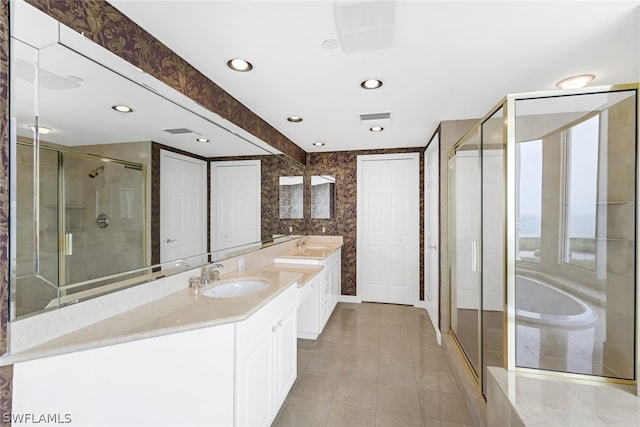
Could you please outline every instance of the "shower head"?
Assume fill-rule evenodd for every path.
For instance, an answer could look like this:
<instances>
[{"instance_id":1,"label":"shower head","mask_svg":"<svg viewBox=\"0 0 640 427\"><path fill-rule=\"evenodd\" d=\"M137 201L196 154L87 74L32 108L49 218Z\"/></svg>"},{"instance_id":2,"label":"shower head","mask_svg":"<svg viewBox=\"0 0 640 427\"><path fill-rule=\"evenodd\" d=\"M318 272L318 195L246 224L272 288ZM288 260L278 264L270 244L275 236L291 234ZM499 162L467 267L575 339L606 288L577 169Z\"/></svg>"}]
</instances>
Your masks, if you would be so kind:
<instances>
[{"instance_id":1,"label":"shower head","mask_svg":"<svg viewBox=\"0 0 640 427\"><path fill-rule=\"evenodd\" d=\"M90 178L94 178L98 176L100 171L104 171L104 166L101 166L97 168L92 170L88 173L88 175Z\"/></svg>"}]
</instances>

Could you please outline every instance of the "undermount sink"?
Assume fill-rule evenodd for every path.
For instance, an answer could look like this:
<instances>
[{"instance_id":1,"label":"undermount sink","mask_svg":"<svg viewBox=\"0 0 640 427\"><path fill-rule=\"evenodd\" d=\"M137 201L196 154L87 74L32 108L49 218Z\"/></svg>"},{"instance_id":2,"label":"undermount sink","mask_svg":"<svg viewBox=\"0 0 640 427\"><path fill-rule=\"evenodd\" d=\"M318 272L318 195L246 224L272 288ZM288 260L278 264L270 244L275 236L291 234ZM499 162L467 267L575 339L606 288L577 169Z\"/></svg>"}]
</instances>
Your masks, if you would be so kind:
<instances>
[{"instance_id":1,"label":"undermount sink","mask_svg":"<svg viewBox=\"0 0 640 427\"><path fill-rule=\"evenodd\" d=\"M203 291L202 295L212 298L232 298L244 296L259 292L269 287L269 283L267 281L255 279L245 279L241 280L227 282L215 285L212 287Z\"/></svg>"}]
</instances>

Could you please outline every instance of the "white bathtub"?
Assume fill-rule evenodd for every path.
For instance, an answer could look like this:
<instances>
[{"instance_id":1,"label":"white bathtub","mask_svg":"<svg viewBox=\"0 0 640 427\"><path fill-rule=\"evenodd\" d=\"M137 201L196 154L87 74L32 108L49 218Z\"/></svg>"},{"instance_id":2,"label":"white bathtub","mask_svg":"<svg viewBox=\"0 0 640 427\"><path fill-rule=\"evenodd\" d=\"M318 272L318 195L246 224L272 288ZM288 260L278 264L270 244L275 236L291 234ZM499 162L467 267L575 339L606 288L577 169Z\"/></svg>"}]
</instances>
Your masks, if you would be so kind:
<instances>
[{"instance_id":1,"label":"white bathtub","mask_svg":"<svg viewBox=\"0 0 640 427\"><path fill-rule=\"evenodd\" d=\"M517 275L516 280L516 318L518 322L574 328L588 327L593 325L597 319L597 313L586 303L571 294L535 279Z\"/></svg>"}]
</instances>

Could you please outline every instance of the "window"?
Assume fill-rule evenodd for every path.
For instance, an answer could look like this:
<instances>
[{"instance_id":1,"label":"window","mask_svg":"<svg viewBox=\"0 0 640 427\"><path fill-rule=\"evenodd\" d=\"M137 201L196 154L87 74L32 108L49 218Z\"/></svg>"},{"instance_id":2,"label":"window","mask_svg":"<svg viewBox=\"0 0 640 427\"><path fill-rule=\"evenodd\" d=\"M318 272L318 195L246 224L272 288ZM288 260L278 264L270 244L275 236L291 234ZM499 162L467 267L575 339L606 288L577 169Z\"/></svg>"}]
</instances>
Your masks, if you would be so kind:
<instances>
[{"instance_id":1,"label":"window","mask_svg":"<svg viewBox=\"0 0 640 427\"><path fill-rule=\"evenodd\" d=\"M596 270L596 221L599 151L599 120L601 116L597 115L576 125L566 131L565 217L564 232L564 259L565 263L592 270Z\"/></svg>"},{"instance_id":2,"label":"window","mask_svg":"<svg viewBox=\"0 0 640 427\"><path fill-rule=\"evenodd\" d=\"M516 143L516 153L518 166L517 202L517 242L516 257L519 261L540 263L541 249L542 189L542 140L537 140Z\"/></svg>"}]
</instances>

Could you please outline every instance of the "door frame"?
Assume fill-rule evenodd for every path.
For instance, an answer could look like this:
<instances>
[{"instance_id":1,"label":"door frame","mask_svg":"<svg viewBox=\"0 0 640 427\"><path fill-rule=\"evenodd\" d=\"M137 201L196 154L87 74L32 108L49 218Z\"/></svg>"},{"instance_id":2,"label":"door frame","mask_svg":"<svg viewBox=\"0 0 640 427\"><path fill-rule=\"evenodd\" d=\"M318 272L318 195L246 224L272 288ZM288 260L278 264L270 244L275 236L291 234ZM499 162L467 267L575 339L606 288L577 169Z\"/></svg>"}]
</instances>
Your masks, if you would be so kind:
<instances>
[{"instance_id":1,"label":"door frame","mask_svg":"<svg viewBox=\"0 0 640 427\"><path fill-rule=\"evenodd\" d=\"M362 250L361 252L363 236L362 228L359 226L362 222L363 209L362 204L363 187L362 178L363 163L367 161L401 160L405 159L415 161L415 166L418 178L416 182L416 205L418 210L415 218L416 222L415 227L418 234L416 240L416 247L418 254L416 258L417 264L415 267L417 270L412 291L413 296L412 305L416 306L421 303L419 294L420 282L420 255L419 253L420 241L420 157L421 153L417 152L410 152L406 153L376 154L357 156L357 211L356 234L356 297L358 302L362 302L363 290L364 284L362 284L363 270Z\"/></svg>"},{"instance_id":2,"label":"door frame","mask_svg":"<svg viewBox=\"0 0 640 427\"><path fill-rule=\"evenodd\" d=\"M197 165L202 169L203 183L204 183L202 195L203 207L204 231L202 234L202 246L205 253L209 251L207 240L207 205L208 183L207 176L208 166L206 161L196 157L191 157L170 150L160 149L160 156L159 191L159 197L160 201L159 220L160 228L159 233L160 241L159 259L160 263L168 261L163 259L163 243L166 237L166 224L162 214L163 210L163 199L162 195L164 191L163 184L163 164L165 164L166 158L171 157L187 162L196 163L201 163L201 165Z\"/></svg>"},{"instance_id":3,"label":"door frame","mask_svg":"<svg viewBox=\"0 0 640 427\"><path fill-rule=\"evenodd\" d=\"M441 195L441 190L440 185L441 181L440 166L441 147L440 138L440 130L438 129L427 145L424 152L424 228L423 232L424 252L424 306L428 313L432 324L436 333L436 338L439 345L441 345L441 332L440 328L441 320L441 313L440 309L441 303L441 249L442 243L440 199ZM427 238L428 217L430 213L435 212L435 218L437 221L437 234L436 238L438 259L437 264L438 271L437 282L434 289L436 294L432 303L427 302L427 292L428 280L430 273L428 269L429 249ZM427 189L429 174L428 154L429 150L435 150L435 164L437 181L434 188L437 192L436 203L435 207L430 206Z\"/></svg>"}]
</instances>

